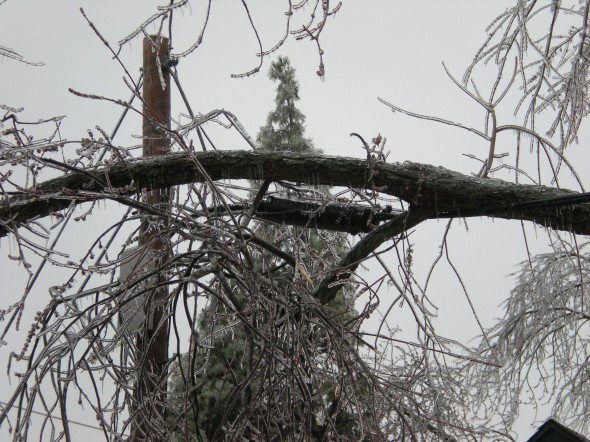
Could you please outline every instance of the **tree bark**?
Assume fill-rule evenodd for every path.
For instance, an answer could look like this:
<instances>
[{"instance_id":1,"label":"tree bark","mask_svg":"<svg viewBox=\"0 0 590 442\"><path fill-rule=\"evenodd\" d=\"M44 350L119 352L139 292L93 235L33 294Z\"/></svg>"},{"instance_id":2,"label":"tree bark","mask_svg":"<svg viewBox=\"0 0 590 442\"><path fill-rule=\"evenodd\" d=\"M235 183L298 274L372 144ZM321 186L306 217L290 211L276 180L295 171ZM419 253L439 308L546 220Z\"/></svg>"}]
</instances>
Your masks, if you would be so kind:
<instances>
[{"instance_id":1,"label":"tree bark","mask_svg":"<svg viewBox=\"0 0 590 442\"><path fill-rule=\"evenodd\" d=\"M380 162L369 165L366 160L323 155L284 152L236 151L209 151L211 152L180 153L113 164L96 169L72 171L58 178L46 181L37 187L7 199L0 204L0 237L21 224L66 208L73 201L80 203L99 199L116 198L135 194L142 190L160 189L186 183L226 179L258 179L281 180L369 189L374 186L382 193L401 198L412 206L428 212L425 218L483 216L532 221L547 227L583 234L590 234L590 204L566 201L558 204L540 203L549 199L578 197L586 195L571 191L541 186L509 183L497 179L472 177L440 167L410 162L389 164Z\"/></svg>"}]
</instances>

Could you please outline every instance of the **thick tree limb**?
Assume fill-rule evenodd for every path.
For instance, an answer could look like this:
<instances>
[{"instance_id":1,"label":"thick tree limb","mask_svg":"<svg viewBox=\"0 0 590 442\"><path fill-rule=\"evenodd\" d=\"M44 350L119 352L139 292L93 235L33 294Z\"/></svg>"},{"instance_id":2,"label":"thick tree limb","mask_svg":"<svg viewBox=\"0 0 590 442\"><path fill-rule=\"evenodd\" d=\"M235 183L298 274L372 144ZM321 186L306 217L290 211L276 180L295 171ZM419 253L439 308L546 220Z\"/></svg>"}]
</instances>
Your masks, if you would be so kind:
<instances>
[{"instance_id":1,"label":"thick tree limb","mask_svg":"<svg viewBox=\"0 0 590 442\"><path fill-rule=\"evenodd\" d=\"M343 258L339 263L337 268L331 271L321 282L313 295L320 303L325 304L331 301L344 284L346 284L360 263L366 258L382 244L387 241L415 226L426 219L429 211L423 211L420 209L412 209L407 212L399 215L396 218L377 228L362 238Z\"/></svg>"},{"instance_id":2,"label":"thick tree limb","mask_svg":"<svg viewBox=\"0 0 590 442\"><path fill-rule=\"evenodd\" d=\"M368 233L375 229L381 222L390 220L404 211L400 210L395 210L390 206L377 209L367 204L354 204L345 202L329 201L328 202L291 196L271 196L262 200L257 203L255 199L251 204L228 204L227 208L236 213L248 211L255 215L257 219L273 222L280 225L282 224L324 230L344 232L351 234ZM225 207L207 209L208 214L225 216L227 212ZM183 207L183 210L197 216L205 216L206 212ZM243 219L253 215L246 214ZM255 206L256 210L252 210Z\"/></svg>"},{"instance_id":3,"label":"thick tree limb","mask_svg":"<svg viewBox=\"0 0 590 442\"><path fill-rule=\"evenodd\" d=\"M198 162L213 180L230 179L253 179L286 180L318 184L363 188L368 184L368 171L373 171L373 183L383 193L398 197L428 213L425 218L473 216L485 216L532 221L547 227L590 235L590 204L580 203L557 207L527 204L536 201L580 195L573 191L530 185L515 184L494 179L471 177L440 167L407 162L400 164L373 163L370 168L366 160L321 155L285 152L213 151L187 154L183 153L143 159L98 169L73 172L45 182L29 192L11 197L0 204L0 236L6 235L9 229L32 220L66 208L72 200L79 202L98 199L97 192L103 193L105 198L114 195L129 195L139 191L205 181L204 176L198 172ZM523 208L516 205L527 203Z\"/></svg>"}]
</instances>

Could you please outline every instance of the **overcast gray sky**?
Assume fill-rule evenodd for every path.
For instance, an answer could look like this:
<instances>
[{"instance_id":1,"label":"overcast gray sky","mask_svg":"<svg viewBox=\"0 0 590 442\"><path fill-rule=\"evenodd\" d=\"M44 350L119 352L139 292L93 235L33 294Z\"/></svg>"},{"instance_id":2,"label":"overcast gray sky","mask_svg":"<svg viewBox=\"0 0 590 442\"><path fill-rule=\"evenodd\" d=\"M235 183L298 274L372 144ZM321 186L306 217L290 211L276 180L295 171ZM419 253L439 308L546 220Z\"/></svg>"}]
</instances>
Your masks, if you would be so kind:
<instances>
[{"instance_id":1,"label":"overcast gray sky","mask_svg":"<svg viewBox=\"0 0 590 442\"><path fill-rule=\"evenodd\" d=\"M270 62L278 55L289 55L301 85L300 109L307 115L307 133L326 154L363 157L364 152L349 132L358 132L368 139L380 133L388 139L389 162L409 160L443 166L468 174L478 171L478 164L462 155L486 156L487 145L470 133L393 113L377 100L377 96L413 111L435 115L482 129L484 112L447 79L441 61L459 78L485 37L484 28L513 1L504 0L388 1L345 0L340 12L328 22L322 37L326 75L323 81L316 75L319 60L314 44L289 40L281 50L267 58L259 74L243 79L231 79L230 74L244 72L257 65L257 46L240 1L218 0L213 5L209 26L201 48L178 64L179 77L195 111L204 113L221 107L234 113L253 137L273 105L275 85L266 78ZM114 98L128 99L130 94L122 79L125 74L79 13L80 6L113 46L154 12L160 1L91 0L9 0L0 6L0 45L11 48L31 61L46 63L39 68L0 58L0 103L13 107L25 107L21 119L32 120L65 114L61 129L63 138L76 140L98 124L109 133L122 110L112 104L83 99L68 93L68 88ZM450 233L451 253L461 270L477 310L486 325L501 313L497 306L507 297L512 281L507 276L525 256L520 224L471 218L468 228L457 222ZM439 309L437 323L440 333L463 342L477 334L476 324L457 280L447 277L448 266L435 272L429 295ZM252 14L266 49L276 43L284 29L284 2L266 0L252 5ZM412 238L416 248L414 269L423 278L438 251L445 223L430 222L417 228ZM175 16L174 52L182 51L194 41L203 23L203 2L194 2ZM20 299L25 273L5 257L12 248L9 239L1 239L0 275L5 282L0 308ZM131 116L115 141L121 146L140 142L141 121ZM124 47L121 54L133 76L138 74L141 61L141 38ZM43 284L38 285L34 294L35 305L26 306L31 315L48 299L46 290L60 274L48 269ZM248 148L240 140L212 127L217 146L222 149ZM574 145L572 155L585 182L588 178L587 155ZM85 237L72 235L62 246L75 255ZM104 224L112 217L112 204L95 215L95 222ZM175 92L172 113L176 119L186 110ZM520 424L521 439L531 434L531 417ZM548 242L541 231L531 246L535 251ZM500 139L499 151L510 151L512 139ZM1 362L15 346L12 342L0 350ZM5 400L10 390L8 385L0 386L0 400ZM93 423L92 412L75 418ZM399 316L399 324L411 326L411 322ZM589 138L584 130L582 141Z\"/></svg>"}]
</instances>

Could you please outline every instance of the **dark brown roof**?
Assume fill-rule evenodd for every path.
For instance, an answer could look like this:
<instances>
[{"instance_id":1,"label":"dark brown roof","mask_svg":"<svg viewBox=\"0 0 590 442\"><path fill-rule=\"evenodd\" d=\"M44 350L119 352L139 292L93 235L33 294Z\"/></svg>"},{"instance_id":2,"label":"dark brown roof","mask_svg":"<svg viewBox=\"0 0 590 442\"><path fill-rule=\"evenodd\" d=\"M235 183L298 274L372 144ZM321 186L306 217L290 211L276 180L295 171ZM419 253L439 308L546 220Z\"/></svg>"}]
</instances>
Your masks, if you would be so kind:
<instances>
[{"instance_id":1,"label":"dark brown roof","mask_svg":"<svg viewBox=\"0 0 590 442\"><path fill-rule=\"evenodd\" d=\"M590 442L590 440L568 428L551 418L544 423L544 424L540 426L536 433L526 442Z\"/></svg>"}]
</instances>

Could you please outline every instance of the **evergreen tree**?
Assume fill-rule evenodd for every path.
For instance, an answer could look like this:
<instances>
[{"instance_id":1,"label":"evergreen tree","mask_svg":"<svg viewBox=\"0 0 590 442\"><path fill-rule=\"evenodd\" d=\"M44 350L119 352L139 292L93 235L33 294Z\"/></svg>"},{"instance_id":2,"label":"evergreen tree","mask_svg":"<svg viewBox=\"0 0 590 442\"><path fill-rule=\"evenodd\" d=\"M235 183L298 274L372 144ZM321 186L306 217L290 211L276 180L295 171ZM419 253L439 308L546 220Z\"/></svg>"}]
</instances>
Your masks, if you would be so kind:
<instances>
[{"instance_id":1,"label":"evergreen tree","mask_svg":"<svg viewBox=\"0 0 590 442\"><path fill-rule=\"evenodd\" d=\"M311 152L316 150L311 139L305 137L305 115L296 107L295 102L299 100L299 84L295 76L295 69L291 66L288 57L280 57L270 66L269 79L279 82L276 90L275 107L268 115L266 125L261 127L257 139L261 150L274 151Z\"/></svg>"},{"instance_id":2,"label":"evergreen tree","mask_svg":"<svg viewBox=\"0 0 590 442\"><path fill-rule=\"evenodd\" d=\"M263 439L248 436L249 428L244 429L243 436L252 440L292 440L304 438L304 417L299 428L282 428L268 424L268 409L252 409L249 404L253 392L265 391L260 373L264 371L261 363L258 372L249 377L247 360L251 342L246 328L232 320L232 311L216 298L200 315L198 328L200 336L212 336L208 344L210 351L193 355L183 367L184 377L176 372L172 385L172 393L178 393L179 406L191 402L192 415L177 414L175 424L180 426L178 440L185 440L185 434L195 434L195 438L209 441L226 439L225 430L247 412L250 427L265 429ZM277 281L322 274L322 268L330 268L344 251L345 236L328 232L257 222L253 229L257 236L296 256L301 274L293 274L293 269L280 265L280 259L262 249L253 254L260 274L271 275ZM295 70L286 57L280 57L272 64L269 74L270 79L278 82L274 108L268 115L266 124L262 126L257 137L258 149L271 151L318 152L310 138L305 137L305 117L295 104L299 99L299 84L295 77ZM315 405L328 404L333 424L330 431L341 434L334 440L351 440L358 434L352 414L338 406L338 392L335 384L309 386L318 396ZM342 290L337 298L327 306L329 314L337 323L343 323L353 316L354 311L346 300L348 290ZM304 186L294 186L286 190L292 194L313 192L317 197L328 196L329 190L325 186L311 189ZM246 295L240 293L235 282L228 281L236 303L244 306L247 302ZM261 182L251 181L252 197L259 190ZM316 430L315 439L327 437L327 423L323 431ZM189 365L206 368L202 374L192 377L194 370ZM314 332L314 325L302 325L310 334ZM282 401L280 393L275 396L275 401ZM286 402L278 407L289 408ZM248 386L243 388L247 377ZM194 383L186 382L192 378Z\"/></svg>"}]
</instances>

